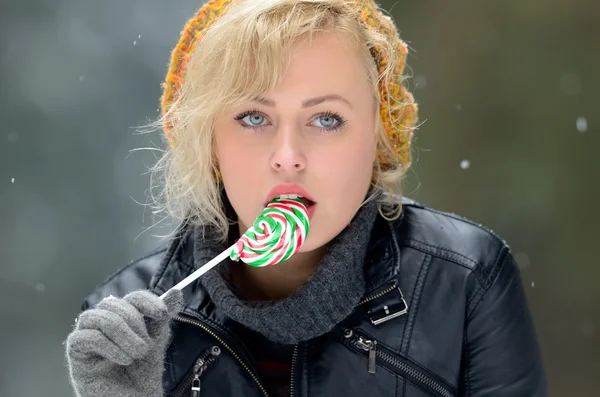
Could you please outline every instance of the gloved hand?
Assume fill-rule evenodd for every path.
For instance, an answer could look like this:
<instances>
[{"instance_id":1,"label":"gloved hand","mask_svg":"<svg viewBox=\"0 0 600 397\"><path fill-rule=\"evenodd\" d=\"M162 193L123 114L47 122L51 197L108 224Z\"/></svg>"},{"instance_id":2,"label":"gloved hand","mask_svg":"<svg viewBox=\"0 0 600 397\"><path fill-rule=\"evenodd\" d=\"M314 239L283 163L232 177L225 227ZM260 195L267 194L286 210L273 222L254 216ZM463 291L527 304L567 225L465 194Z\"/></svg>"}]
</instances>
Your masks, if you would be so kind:
<instances>
[{"instance_id":1,"label":"gloved hand","mask_svg":"<svg viewBox=\"0 0 600 397\"><path fill-rule=\"evenodd\" d=\"M163 397L163 386L164 358L171 334L170 321L183 307L183 298L181 290L172 290L165 296L164 301L151 292L142 290L131 293L122 298L109 297L103 300L94 307L85 311L80 315L75 328L66 340L66 355L68 360L71 383L78 397Z\"/></svg>"}]
</instances>

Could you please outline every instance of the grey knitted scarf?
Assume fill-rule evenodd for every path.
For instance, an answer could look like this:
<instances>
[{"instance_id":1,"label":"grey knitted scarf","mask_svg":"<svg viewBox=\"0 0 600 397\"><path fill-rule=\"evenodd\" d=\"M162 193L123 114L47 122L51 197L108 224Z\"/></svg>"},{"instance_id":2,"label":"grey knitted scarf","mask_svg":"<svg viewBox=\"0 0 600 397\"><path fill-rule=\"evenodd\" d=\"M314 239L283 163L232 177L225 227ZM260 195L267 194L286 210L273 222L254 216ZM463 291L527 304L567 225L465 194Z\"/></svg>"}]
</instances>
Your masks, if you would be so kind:
<instances>
[{"instance_id":1,"label":"grey knitted scarf","mask_svg":"<svg viewBox=\"0 0 600 397\"><path fill-rule=\"evenodd\" d=\"M283 300L275 301L246 301L237 297L231 282L230 269L231 263L228 259L201 277L201 281L218 310L233 320L263 335L274 342L285 344L294 344L323 335L348 316L355 308L364 294L365 283L363 266L372 228L377 214L376 200L372 200L361 207L351 222L331 243L316 270L302 287L291 296ZM202 232L198 227L194 232L194 266L199 267L214 257L215 252L221 252L223 248L208 244L202 236Z\"/></svg>"}]
</instances>

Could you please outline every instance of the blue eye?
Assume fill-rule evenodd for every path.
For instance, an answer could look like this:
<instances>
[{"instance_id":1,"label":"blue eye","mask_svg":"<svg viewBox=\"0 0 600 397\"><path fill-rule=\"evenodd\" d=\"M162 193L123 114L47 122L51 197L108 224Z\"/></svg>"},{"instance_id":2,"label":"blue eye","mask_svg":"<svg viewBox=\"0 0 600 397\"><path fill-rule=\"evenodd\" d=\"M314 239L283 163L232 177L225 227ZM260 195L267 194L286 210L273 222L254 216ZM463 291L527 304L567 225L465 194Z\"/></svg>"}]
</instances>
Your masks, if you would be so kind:
<instances>
[{"instance_id":1,"label":"blue eye","mask_svg":"<svg viewBox=\"0 0 600 397\"><path fill-rule=\"evenodd\" d=\"M336 113L327 112L318 116L311 124L319 128L324 132L334 132L338 130L343 127L346 122L346 120Z\"/></svg>"},{"instance_id":2,"label":"blue eye","mask_svg":"<svg viewBox=\"0 0 600 397\"><path fill-rule=\"evenodd\" d=\"M258 126L263 125L263 122L266 121L265 117L259 114L255 113L244 117L242 120L248 124L249 124L253 126Z\"/></svg>"},{"instance_id":3,"label":"blue eye","mask_svg":"<svg viewBox=\"0 0 600 397\"><path fill-rule=\"evenodd\" d=\"M247 128L255 128L262 127L268 125L268 121L266 117L261 113L257 111L247 111L235 117L235 121L241 121L242 127Z\"/></svg>"},{"instance_id":4,"label":"blue eye","mask_svg":"<svg viewBox=\"0 0 600 397\"><path fill-rule=\"evenodd\" d=\"M325 116L320 116L314 121L320 121L320 125L319 127L328 129L333 127L337 125L340 121L334 117L327 115L323 115Z\"/></svg>"}]
</instances>

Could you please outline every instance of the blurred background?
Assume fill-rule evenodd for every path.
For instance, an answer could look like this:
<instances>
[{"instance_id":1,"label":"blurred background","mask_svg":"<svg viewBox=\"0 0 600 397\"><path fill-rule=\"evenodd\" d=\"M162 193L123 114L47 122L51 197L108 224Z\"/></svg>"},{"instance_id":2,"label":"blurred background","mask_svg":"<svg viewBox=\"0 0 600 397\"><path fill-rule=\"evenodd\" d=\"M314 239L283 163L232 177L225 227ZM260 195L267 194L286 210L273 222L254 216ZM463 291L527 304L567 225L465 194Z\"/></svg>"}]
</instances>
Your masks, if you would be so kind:
<instances>
[{"instance_id":1,"label":"blurred background","mask_svg":"<svg viewBox=\"0 0 600 397\"><path fill-rule=\"evenodd\" d=\"M427 205L466 216L489 227L509 242L521 267L525 287L539 335L553 396L599 396L600 375L600 261L593 247L597 243L600 215L595 205L600 199L600 164L593 156L600 150L600 118L596 96L600 89L600 3L596 0L454 0L382 1L397 21L402 38L410 44L410 86L419 104L422 124L415 139L415 165L407 180L407 195ZM156 160L150 151L132 152L135 148L163 146L160 134L139 135L134 128L156 118L162 81L173 46L184 23L198 8L202 1L108 0L1 0L0 13L0 397L71 396L61 345L71 328L83 297L115 270L158 245L161 228L145 230L154 223L145 207L149 178L145 171Z\"/></svg>"}]
</instances>

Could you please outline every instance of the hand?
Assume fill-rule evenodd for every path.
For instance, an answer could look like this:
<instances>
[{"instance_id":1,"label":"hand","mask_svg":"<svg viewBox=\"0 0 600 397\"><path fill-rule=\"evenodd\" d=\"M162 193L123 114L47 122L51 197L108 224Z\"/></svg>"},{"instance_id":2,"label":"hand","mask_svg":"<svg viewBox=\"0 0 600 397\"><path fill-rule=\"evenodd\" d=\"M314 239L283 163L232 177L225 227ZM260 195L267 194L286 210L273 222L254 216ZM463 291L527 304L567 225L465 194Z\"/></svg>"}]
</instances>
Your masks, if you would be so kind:
<instances>
[{"instance_id":1,"label":"hand","mask_svg":"<svg viewBox=\"0 0 600 397\"><path fill-rule=\"evenodd\" d=\"M66 343L66 351L72 385L78 397L122 397L163 397L163 389L164 355L171 337L170 321L183 308L183 298L181 290L171 290L162 300L151 292L142 290L131 293L122 298L107 297L93 308L85 311L80 316L74 330L68 337Z\"/></svg>"}]
</instances>

